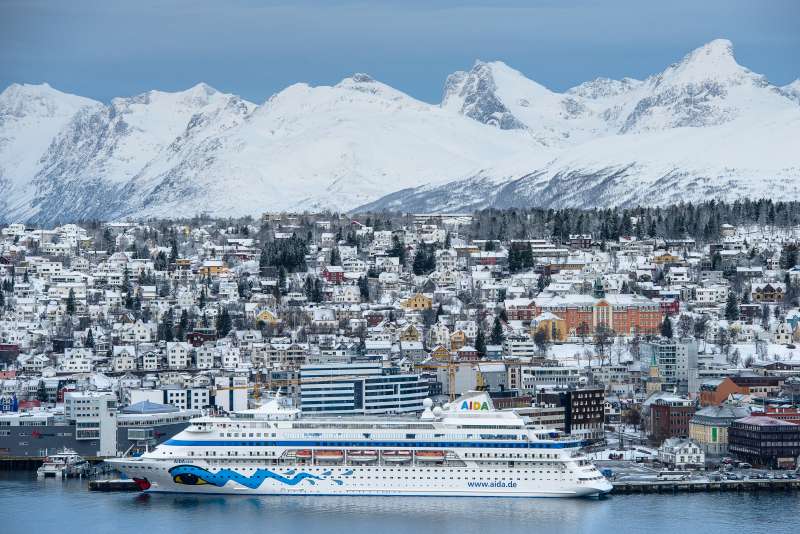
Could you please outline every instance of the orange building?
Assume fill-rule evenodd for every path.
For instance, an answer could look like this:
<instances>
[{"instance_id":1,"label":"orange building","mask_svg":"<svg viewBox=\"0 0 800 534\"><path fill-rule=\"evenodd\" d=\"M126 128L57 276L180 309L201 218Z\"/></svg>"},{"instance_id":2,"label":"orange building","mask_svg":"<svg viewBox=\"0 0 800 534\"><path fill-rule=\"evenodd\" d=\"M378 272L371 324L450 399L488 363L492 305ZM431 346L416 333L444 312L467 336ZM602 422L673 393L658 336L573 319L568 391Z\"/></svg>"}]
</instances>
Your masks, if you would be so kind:
<instances>
[{"instance_id":1,"label":"orange building","mask_svg":"<svg viewBox=\"0 0 800 534\"><path fill-rule=\"evenodd\" d=\"M718 405L727 400L729 396L733 394L748 395L759 397L767 397L778 393L783 385L784 381L784 377L769 376L759 376L730 376L723 379L718 383L711 382L701 385L699 395L701 406Z\"/></svg>"},{"instance_id":2,"label":"orange building","mask_svg":"<svg viewBox=\"0 0 800 534\"><path fill-rule=\"evenodd\" d=\"M568 337L591 336L600 324L604 324L619 335L648 334L658 334L663 320L663 313L658 302L638 295L624 294L601 295L597 296L579 294L550 296L536 299L536 315L548 312L563 319Z\"/></svg>"}]
</instances>

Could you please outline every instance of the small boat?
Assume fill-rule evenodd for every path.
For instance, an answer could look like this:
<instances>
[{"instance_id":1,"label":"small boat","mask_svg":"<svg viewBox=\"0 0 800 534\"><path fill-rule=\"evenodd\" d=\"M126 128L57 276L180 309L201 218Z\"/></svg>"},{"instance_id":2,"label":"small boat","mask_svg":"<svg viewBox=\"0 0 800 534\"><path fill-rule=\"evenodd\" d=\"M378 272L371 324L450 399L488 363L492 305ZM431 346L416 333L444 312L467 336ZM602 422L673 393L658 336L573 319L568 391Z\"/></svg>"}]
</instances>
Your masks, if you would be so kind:
<instances>
[{"instance_id":1,"label":"small boat","mask_svg":"<svg viewBox=\"0 0 800 534\"><path fill-rule=\"evenodd\" d=\"M424 462L437 462L445 460L445 452L441 451L417 451L415 454L417 460Z\"/></svg>"},{"instance_id":2,"label":"small boat","mask_svg":"<svg viewBox=\"0 0 800 534\"><path fill-rule=\"evenodd\" d=\"M64 478L80 476L87 474L90 468L89 462L79 455L73 450L65 448L56 453L48 456L44 460L43 465L37 469L37 478Z\"/></svg>"},{"instance_id":3,"label":"small boat","mask_svg":"<svg viewBox=\"0 0 800 534\"><path fill-rule=\"evenodd\" d=\"M319 461L338 461L342 460L344 456L344 452L340 450L319 450L315 452L315 458Z\"/></svg>"},{"instance_id":4,"label":"small boat","mask_svg":"<svg viewBox=\"0 0 800 534\"><path fill-rule=\"evenodd\" d=\"M404 450L388 450L382 452L382 457L385 462L400 463L405 463L410 461L412 456L410 451Z\"/></svg>"},{"instance_id":5,"label":"small boat","mask_svg":"<svg viewBox=\"0 0 800 534\"><path fill-rule=\"evenodd\" d=\"M352 450L347 453L349 459L353 462L371 462L377 460L378 455L377 451L373 450Z\"/></svg>"},{"instance_id":6,"label":"small boat","mask_svg":"<svg viewBox=\"0 0 800 534\"><path fill-rule=\"evenodd\" d=\"M307 449L305 450L300 450L296 451L295 456L298 459L304 460L307 459L311 459L312 457L312 451Z\"/></svg>"}]
</instances>

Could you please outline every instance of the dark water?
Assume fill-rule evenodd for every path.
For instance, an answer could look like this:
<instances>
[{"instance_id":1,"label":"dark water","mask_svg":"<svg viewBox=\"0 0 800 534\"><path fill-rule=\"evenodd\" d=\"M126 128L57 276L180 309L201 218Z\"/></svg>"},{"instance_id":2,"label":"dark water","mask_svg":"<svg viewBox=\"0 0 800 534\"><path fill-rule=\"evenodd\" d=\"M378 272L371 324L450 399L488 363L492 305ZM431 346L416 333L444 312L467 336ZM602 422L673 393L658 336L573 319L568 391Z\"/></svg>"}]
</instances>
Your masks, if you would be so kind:
<instances>
[{"instance_id":1,"label":"dark water","mask_svg":"<svg viewBox=\"0 0 800 534\"><path fill-rule=\"evenodd\" d=\"M800 533L800 494L703 494L618 496L595 500L549 499L356 497L277 497L149 495L126 493L90 493L82 481L38 481L29 473L0 473L0 534L67 534L76 533L151 534L155 532L233 534L256 532L266 534L302 534L335 533L355 534L428 533L445 534L574 533L655 534L660 533L703 534Z\"/></svg>"}]
</instances>

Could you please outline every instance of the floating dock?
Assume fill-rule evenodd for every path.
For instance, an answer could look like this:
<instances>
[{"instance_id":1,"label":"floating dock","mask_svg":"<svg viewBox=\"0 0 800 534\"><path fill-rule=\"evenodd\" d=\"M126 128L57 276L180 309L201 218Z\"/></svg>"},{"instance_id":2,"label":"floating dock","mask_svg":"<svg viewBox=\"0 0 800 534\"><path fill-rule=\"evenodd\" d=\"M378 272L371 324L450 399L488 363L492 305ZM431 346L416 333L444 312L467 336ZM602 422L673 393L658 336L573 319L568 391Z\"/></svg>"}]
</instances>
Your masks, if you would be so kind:
<instances>
[{"instance_id":1,"label":"floating dock","mask_svg":"<svg viewBox=\"0 0 800 534\"><path fill-rule=\"evenodd\" d=\"M110 479L106 480L93 480L89 482L89 491L112 492L121 492L125 491L130 492L137 492L141 490L134 481L129 479Z\"/></svg>"},{"instance_id":2,"label":"floating dock","mask_svg":"<svg viewBox=\"0 0 800 534\"><path fill-rule=\"evenodd\" d=\"M752 480L696 481L629 481L613 482L612 494L636 494L659 493L700 492L741 491L756 492L784 492L800 490L800 480L790 479L768 480L760 479Z\"/></svg>"}]
</instances>

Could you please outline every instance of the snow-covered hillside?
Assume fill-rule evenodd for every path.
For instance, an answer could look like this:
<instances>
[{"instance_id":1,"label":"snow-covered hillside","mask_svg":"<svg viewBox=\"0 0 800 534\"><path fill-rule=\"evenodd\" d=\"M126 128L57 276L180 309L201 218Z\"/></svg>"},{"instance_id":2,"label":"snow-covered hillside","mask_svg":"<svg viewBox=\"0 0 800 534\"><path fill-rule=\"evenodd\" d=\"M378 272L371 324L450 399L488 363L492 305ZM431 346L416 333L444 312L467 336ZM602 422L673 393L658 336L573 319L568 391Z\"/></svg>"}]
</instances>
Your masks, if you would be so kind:
<instances>
[{"instance_id":1,"label":"snow-covered hillside","mask_svg":"<svg viewBox=\"0 0 800 534\"><path fill-rule=\"evenodd\" d=\"M86 218L257 214L266 210L388 208L411 210L459 210L487 206L537 205L572 206L666 202L710 197L773 196L798 199L800 116L800 81L778 88L735 62L731 42L718 39L687 54L682 60L646 80L597 78L561 93L549 90L501 62L477 62L471 70L448 76L441 105L426 104L360 73L332 86L292 85L259 106L202 84L176 94L153 91L105 104L40 86L12 85L0 94L0 213L5 221L28 220L48 223Z\"/></svg>"}]
</instances>

